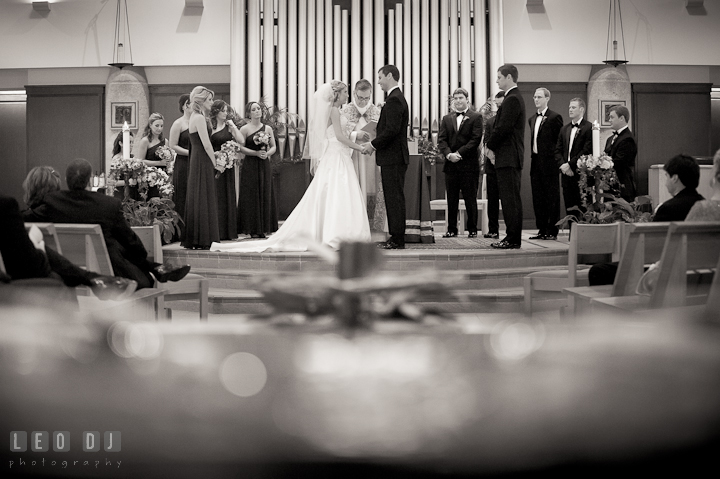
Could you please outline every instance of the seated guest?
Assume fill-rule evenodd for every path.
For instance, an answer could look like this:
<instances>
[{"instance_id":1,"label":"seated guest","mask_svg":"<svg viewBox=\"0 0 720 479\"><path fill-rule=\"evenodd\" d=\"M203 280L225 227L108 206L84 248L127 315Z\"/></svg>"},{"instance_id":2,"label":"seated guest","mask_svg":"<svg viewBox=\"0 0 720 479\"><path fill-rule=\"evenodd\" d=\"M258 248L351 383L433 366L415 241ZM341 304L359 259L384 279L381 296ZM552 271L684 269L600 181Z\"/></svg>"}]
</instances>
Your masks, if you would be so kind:
<instances>
[{"instance_id":1,"label":"seated guest","mask_svg":"<svg viewBox=\"0 0 720 479\"><path fill-rule=\"evenodd\" d=\"M699 183L700 173L699 165L692 157L685 155L677 155L668 161L663 167L666 175L665 185L668 191L673 197L659 205L653 218L654 222L671 221L684 221L695 202L705 199L696 190Z\"/></svg>"},{"instance_id":2,"label":"seated guest","mask_svg":"<svg viewBox=\"0 0 720 479\"><path fill-rule=\"evenodd\" d=\"M134 292L137 285L135 281L123 278L104 276L80 268L48 246L44 245L42 234L35 226L28 235L15 198L0 196L0 229L4 232L0 237L0 250L6 270L7 280L15 280L41 278L59 278L67 287L75 287L81 285L89 286L98 299L119 299Z\"/></svg>"},{"instance_id":3,"label":"seated guest","mask_svg":"<svg viewBox=\"0 0 720 479\"><path fill-rule=\"evenodd\" d=\"M152 287L154 283L153 276L160 282L181 280L191 269L188 265L177 268L150 262L147 258L147 252L141 241L132 230L123 216L120 200L103 194L87 190L92 170L90 163L83 159L75 159L68 165L66 172L66 180L70 190L53 192L45 196L43 203L25 215L25 221L41 221L59 223L99 224L102 229L110 258L115 274L122 277L134 280L138 283L138 289Z\"/></svg>"},{"instance_id":4,"label":"seated guest","mask_svg":"<svg viewBox=\"0 0 720 479\"><path fill-rule=\"evenodd\" d=\"M710 183L713 190L713 194L711 198L706 200L697 201L692 207L686 218L687 221L720 221L720 149L714 154L712 175Z\"/></svg>"},{"instance_id":5,"label":"seated guest","mask_svg":"<svg viewBox=\"0 0 720 479\"><path fill-rule=\"evenodd\" d=\"M666 188L673 197L660 205L657 209L652 222L684 221L693 205L698 201L704 200L702 196L696 190L699 183L700 171L698 164L692 157L685 155L677 155L664 164L664 170L666 174ZM592 266L587 274L591 286L613 284L619 263L600 263Z\"/></svg>"},{"instance_id":6,"label":"seated guest","mask_svg":"<svg viewBox=\"0 0 720 479\"><path fill-rule=\"evenodd\" d=\"M25 203L30 210L34 209L42 204L46 195L56 191L60 191L61 187L60 175L51 167L47 166L41 166L31 169L22 185L24 191L24 195L23 199Z\"/></svg>"}]
</instances>

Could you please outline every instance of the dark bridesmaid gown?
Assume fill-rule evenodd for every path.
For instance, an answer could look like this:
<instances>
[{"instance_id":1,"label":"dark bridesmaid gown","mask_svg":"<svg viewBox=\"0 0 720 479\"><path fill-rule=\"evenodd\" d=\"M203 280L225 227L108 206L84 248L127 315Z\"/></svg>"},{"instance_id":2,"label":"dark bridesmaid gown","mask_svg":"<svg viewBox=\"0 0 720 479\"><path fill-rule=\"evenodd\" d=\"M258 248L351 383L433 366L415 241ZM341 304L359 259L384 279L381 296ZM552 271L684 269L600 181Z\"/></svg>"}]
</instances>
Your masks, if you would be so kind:
<instances>
[{"instance_id":1,"label":"dark bridesmaid gown","mask_svg":"<svg viewBox=\"0 0 720 479\"><path fill-rule=\"evenodd\" d=\"M145 160L156 161L160 161L160 158L155 156L157 149L161 146L165 145L164 140L151 147L148 147L146 153ZM157 187L153 186L154 187L149 187L147 197L148 200L154 197L160 197L161 195ZM158 166L157 168L166 172L167 172L167 168L163 166Z\"/></svg>"},{"instance_id":2,"label":"dark bridesmaid gown","mask_svg":"<svg viewBox=\"0 0 720 479\"><path fill-rule=\"evenodd\" d=\"M237 236L237 210L235 182L235 168L224 171L225 172L219 174L219 178L216 178L216 186L217 202L218 220L220 239L223 240L235 239ZM211 135L211 141L214 151L219 151L224 143L234 139L227 125L224 128Z\"/></svg>"},{"instance_id":3,"label":"dark bridesmaid gown","mask_svg":"<svg viewBox=\"0 0 720 479\"><path fill-rule=\"evenodd\" d=\"M258 236L278 230L277 212L272 185L272 172L269 158L263 159L256 156L244 156L240 178L240 187L238 209L238 233ZM265 124L261 128L247 137L244 146L249 149L260 151L264 145L256 145L253 139L256 133L265 130Z\"/></svg>"},{"instance_id":4,"label":"dark bridesmaid gown","mask_svg":"<svg viewBox=\"0 0 720 479\"><path fill-rule=\"evenodd\" d=\"M174 189L173 197L173 201L175 205L175 210L181 218L185 217L186 202L189 167L189 156L177 154L176 156L174 169L172 177L172 181ZM189 150L190 145L189 130L185 129L180 134L178 140L178 146ZM184 239L185 226L182 222L179 226L180 230L180 240Z\"/></svg>"},{"instance_id":5,"label":"dark bridesmaid gown","mask_svg":"<svg viewBox=\"0 0 720 479\"><path fill-rule=\"evenodd\" d=\"M190 151L185 218L185 236L181 245L186 248L199 248L208 249L212 243L220 240L218 220L213 161L208 156L198 133L190 133Z\"/></svg>"}]
</instances>

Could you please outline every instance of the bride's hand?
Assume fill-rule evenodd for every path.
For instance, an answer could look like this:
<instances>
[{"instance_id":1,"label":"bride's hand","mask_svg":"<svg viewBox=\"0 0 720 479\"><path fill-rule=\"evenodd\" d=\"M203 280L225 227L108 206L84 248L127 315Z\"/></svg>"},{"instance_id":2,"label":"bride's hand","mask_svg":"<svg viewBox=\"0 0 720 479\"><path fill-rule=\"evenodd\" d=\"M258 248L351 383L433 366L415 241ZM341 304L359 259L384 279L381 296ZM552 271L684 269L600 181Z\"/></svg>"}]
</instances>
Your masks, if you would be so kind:
<instances>
[{"instance_id":1,"label":"bride's hand","mask_svg":"<svg viewBox=\"0 0 720 479\"><path fill-rule=\"evenodd\" d=\"M369 140L369 133L368 133L364 131L360 131L358 132L357 133L357 141L360 141L365 142Z\"/></svg>"}]
</instances>

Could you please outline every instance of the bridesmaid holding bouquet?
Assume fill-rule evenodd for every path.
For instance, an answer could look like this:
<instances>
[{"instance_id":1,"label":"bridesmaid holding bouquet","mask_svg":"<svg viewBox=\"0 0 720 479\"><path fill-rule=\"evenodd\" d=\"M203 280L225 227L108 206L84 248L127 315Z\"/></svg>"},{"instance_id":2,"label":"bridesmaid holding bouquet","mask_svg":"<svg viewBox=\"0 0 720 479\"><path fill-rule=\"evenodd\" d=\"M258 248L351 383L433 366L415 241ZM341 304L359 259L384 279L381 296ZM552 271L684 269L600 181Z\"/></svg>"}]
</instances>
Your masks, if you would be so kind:
<instances>
[{"instance_id":1,"label":"bridesmaid holding bouquet","mask_svg":"<svg viewBox=\"0 0 720 479\"><path fill-rule=\"evenodd\" d=\"M189 120L190 156L185 220L186 226L185 237L182 242L182 247L194 249L208 249L212 243L220 240L219 230L215 183L215 157L210 138L210 131L211 127L207 118L213 103L214 92L202 86L196 86L190 96L190 102L192 113Z\"/></svg>"},{"instance_id":2,"label":"bridesmaid holding bouquet","mask_svg":"<svg viewBox=\"0 0 720 479\"><path fill-rule=\"evenodd\" d=\"M238 207L238 233L247 234L254 238L265 238L265 233L270 233L276 231L278 227L277 214L272 187L272 174L270 162L270 157L275 153L276 149L272 128L262 122L263 116L262 106L257 102L251 102L246 105L245 111L246 117L251 120L240 129L240 150L245 156L240 177L240 191Z\"/></svg>"},{"instance_id":3,"label":"bridesmaid holding bouquet","mask_svg":"<svg viewBox=\"0 0 720 479\"><path fill-rule=\"evenodd\" d=\"M221 240L228 240L237 238L237 206L235 182L235 171L231 162L230 168L216 174L216 188L219 231ZM215 100L210 111L210 120L212 128L211 142L214 151L218 153L226 142L239 140L240 133L232 121L228 120L229 106L224 100Z\"/></svg>"}]
</instances>

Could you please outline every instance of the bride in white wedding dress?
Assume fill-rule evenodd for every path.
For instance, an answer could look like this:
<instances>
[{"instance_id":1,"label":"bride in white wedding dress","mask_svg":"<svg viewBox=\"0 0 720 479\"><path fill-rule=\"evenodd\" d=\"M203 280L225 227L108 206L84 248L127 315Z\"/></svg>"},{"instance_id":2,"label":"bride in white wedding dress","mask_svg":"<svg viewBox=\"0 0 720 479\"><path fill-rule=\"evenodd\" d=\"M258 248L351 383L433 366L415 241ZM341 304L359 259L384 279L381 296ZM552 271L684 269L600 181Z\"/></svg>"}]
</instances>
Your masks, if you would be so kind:
<instances>
[{"instance_id":1,"label":"bride in white wedding dress","mask_svg":"<svg viewBox=\"0 0 720 479\"><path fill-rule=\"evenodd\" d=\"M346 131L347 119L341 116L338 107L348 101L348 88L344 83L334 80L321 86L315 94L311 112L308 138L312 172L314 177L301 200L277 232L265 240L240 241L229 243L213 243L210 251L235 252L248 252L281 251L286 252L307 251L309 243L314 241L337 249L342 241L370 241L371 237L365 203L351 157L351 149L361 151L360 145L353 142Z\"/></svg>"}]
</instances>

